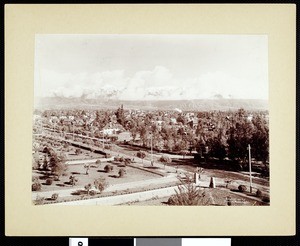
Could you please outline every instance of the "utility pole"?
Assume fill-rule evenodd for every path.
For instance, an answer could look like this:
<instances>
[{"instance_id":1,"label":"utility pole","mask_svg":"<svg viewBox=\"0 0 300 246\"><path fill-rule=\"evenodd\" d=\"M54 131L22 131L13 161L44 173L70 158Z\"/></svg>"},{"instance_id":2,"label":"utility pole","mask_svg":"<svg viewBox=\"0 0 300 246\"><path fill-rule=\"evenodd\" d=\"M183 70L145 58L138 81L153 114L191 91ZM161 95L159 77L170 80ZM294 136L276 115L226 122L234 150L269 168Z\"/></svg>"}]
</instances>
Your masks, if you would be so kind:
<instances>
[{"instance_id":1,"label":"utility pole","mask_svg":"<svg viewBox=\"0 0 300 246\"><path fill-rule=\"evenodd\" d=\"M150 134L151 146L151 164L153 167L153 153L152 140L152 133Z\"/></svg>"},{"instance_id":2,"label":"utility pole","mask_svg":"<svg viewBox=\"0 0 300 246\"><path fill-rule=\"evenodd\" d=\"M71 122L72 128L72 137L74 143L74 124L75 123Z\"/></svg>"},{"instance_id":3,"label":"utility pole","mask_svg":"<svg viewBox=\"0 0 300 246\"><path fill-rule=\"evenodd\" d=\"M251 148L250 144L248 144L248 148L247 148L249 152L249 169L250 183L250 193L252 193L252 180L251 165Z\"/></svg>"},{"instance_id":4,"label":"utility pole","mask_svg":"<svg viewBox=\"0 0 300 246\"><path fill-rule=\"evenodd\" d=\"M103 128L102 139L102 148L104 151L104 130Z\"/></svg>"}]
</instances>

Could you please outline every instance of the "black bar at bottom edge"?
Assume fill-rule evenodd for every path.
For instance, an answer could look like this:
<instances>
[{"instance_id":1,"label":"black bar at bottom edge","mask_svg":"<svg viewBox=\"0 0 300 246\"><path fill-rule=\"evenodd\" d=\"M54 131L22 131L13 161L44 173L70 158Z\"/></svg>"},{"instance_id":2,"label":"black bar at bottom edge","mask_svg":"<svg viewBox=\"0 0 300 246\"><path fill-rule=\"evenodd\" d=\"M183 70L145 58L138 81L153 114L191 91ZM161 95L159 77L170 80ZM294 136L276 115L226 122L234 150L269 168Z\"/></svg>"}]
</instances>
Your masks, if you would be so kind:
<instances>
[{"instance_id":1,"label":"black bar at bottom edge","mask_svg":"<svg viewBox=\"0 0 300 246\"><path fill-rule=\"evenodd\" d=\"M134 244L134 238L89 238L89 246L133 246Z\"/></svg>"}]
</instances>

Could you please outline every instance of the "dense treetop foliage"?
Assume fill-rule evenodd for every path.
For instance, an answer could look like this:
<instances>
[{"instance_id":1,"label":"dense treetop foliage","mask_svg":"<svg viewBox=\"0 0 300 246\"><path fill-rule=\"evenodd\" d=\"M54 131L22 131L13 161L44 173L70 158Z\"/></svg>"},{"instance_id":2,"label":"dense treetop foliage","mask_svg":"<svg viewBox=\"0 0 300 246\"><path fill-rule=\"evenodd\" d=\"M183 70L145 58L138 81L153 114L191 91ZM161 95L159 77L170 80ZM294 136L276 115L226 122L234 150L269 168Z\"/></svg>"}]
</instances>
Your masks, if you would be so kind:
<instances>
[{"instance_id":1,"label":"dense treetop foliage","mask_svg":"<svg viewBox=\"0 0 300 246\"><path fill-rule=\"evenodd\" d=\"M39 112L40 120L35 125L36 131L39 124L58 132L75 134L87 136L94 138L105 138L103 129L116 128L130 132L132 137L131 144L138 145L149 149L152 143L153 150L160 151L166 151L178 153L197 151L201 156L217 158L221 160L227 158L238 161L245 162L248 155L247 145L251 144L252 157L265 163L269 158L269 140L268 111L246 111L243 109L232 111L206 111L200 112L194 111L186 112L155 110L151 111L139 110L125 110L122 106L116 110L47 110L43 112ZM91 144L93 140L84 140Z\"/></svg>"}]
</instances>

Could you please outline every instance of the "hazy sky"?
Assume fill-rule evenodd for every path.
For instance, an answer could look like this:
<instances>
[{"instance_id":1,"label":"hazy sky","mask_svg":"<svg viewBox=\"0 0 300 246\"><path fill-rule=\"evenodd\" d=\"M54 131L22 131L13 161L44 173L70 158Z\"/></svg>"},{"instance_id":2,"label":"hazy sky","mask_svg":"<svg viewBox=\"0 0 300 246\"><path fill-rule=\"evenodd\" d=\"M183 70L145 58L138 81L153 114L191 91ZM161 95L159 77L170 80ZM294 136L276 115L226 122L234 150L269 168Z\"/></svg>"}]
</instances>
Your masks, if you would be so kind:
<instances>
[{"instance_id":1,"label":"hazy sky","mask_svg":"<svg viewBox=\"0 0 300 246\"><path fill-rule=\"evenodd\" d=\"M49 96L79 97L84 95L88 98L106 97L132 100L149 99L192 99L213 98L217 95L221 95L225 98L260 99L268 99L268 47L266 35L36 35L35 64L35 97Z\"/></svg>"}]
</instances>

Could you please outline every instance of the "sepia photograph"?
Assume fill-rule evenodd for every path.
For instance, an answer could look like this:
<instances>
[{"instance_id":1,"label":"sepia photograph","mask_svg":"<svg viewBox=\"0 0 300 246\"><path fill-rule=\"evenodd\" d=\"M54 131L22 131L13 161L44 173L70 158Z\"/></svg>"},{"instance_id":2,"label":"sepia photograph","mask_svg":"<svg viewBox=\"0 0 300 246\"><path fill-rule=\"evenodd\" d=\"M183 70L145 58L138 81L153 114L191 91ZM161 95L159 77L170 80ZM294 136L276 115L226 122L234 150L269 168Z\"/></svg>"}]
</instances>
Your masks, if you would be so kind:
<instances>
[{"instance_id":1,"label":"sepia photograph","mask_svg":"<svg viewBox=\"0 0 300 246\"><path fill-rule=\"evenodd\" d=\"M269 96L268 67L268 35L208 35L104 34L35 34L34 74L34 96L32 154L32 204L45 206L68 205L173 206L270 206L269 159Z\"/></svg>"},{"instance_id":2,"label":"sepia photograph","mask_svg":"<svg viewBox=\"0 0 300 246\"><path fill-rule=\"evenodd\" d=\"M294 235L296 231L296 134L296 6L287 4L273 5L234 4L142 5L127 4L75 5L12 5L5 5L5 181L5 236L139 237L260 236Z\"/></svg>"}]
</instances>

